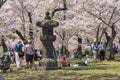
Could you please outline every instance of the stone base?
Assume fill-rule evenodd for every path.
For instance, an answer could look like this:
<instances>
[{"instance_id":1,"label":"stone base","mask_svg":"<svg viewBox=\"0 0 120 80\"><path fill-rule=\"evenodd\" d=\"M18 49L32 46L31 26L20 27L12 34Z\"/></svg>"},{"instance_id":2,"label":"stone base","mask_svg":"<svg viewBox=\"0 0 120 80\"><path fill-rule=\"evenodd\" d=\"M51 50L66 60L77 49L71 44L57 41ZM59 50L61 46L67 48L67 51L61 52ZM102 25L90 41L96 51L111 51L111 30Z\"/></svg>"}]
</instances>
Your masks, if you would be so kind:
<instances>
[{"instance_id":1,"label":"stone base","mask_svg":"<svg viewBox=\"0 0 120 80\"><path fill-rule=\"evenodd\" d=\"M58 69L58 64L57 60L48 58L44 58L43 60L42 58L42 65L40 66L42 66L47 70L54 70Z\"/></svg>"}]
</instances>

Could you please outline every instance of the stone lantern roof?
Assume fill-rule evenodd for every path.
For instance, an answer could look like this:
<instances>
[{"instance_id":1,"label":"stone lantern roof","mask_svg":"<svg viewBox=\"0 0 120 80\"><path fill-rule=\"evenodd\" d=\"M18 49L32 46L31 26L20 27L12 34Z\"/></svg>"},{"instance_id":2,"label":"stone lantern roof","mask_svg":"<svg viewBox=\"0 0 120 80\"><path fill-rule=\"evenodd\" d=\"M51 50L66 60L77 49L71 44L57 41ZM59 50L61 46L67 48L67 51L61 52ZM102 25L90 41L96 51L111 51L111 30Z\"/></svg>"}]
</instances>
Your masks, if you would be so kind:
<instances>
[{"instance_id":1,"label":"stone lantern roof","mask_svg":"<svg viewBox=\"0 0 120 80\"><path fill-rule=\"evenodd\" d=\"M50 15L49 17L49 12L46 12L45 16L46 15L44 19L45 20L40 21L42 22L37 22L36 25L40 27L57 27L59 24L57 21L53 20L52 21Z\"/></svg>"},{"instance_id":2,"label":"stone lantern roof","mask_svg":"<svg viewBox=\"0 0 120 80\"><path fill-rule=\"evenodd\" d=\"M56 21L52 20L44 20L40 23L42 24L38 27L56 27L60 24Z\"/></svg>"}]
</instances>

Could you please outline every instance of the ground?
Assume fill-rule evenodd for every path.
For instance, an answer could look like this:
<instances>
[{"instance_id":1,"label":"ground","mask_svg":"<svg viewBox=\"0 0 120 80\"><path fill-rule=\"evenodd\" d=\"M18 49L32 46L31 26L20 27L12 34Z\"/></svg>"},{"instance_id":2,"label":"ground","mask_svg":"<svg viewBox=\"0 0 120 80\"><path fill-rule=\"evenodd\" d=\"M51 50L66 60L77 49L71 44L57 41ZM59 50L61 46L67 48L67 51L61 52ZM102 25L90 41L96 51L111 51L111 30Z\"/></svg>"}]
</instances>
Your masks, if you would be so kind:
<instances>
[{"instance_id":1,"label":"ground","mask_svg":"<svg viewBox=\"0 0 120 80\"><path fill-rule=\"evenodd\" d=\"M91 62L89 66L85 66L73 67L67 67L57 70L44 70L43 68L39 67L38 66L38 71L35 71L34 67L33 69L25 69L25 63L23 66L22 70L18 70L16 69L16 65L14 64L11 65L11 68L13 68L13 70L11 73L8 69L7 73L0 73L1 76L5 78L5 80L120 80L120 56L118 55L116 59L117 60L109 61L98 62L100 61L96 62L98 63L91 61ZM70 64L71 63L74 63L80 60L81 59L69 59ZM37 62L36 63L37 65Z\"/></svg>"}]
</instances>

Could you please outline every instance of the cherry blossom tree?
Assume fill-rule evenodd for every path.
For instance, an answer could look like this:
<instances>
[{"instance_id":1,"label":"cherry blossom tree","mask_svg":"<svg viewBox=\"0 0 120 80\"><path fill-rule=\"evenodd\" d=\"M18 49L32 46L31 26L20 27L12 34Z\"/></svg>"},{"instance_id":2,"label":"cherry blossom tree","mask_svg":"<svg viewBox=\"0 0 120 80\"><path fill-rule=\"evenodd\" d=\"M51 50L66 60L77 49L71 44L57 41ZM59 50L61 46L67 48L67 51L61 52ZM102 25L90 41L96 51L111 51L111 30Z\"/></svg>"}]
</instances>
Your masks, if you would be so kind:
<instances>
[{"instance_id":1,"label":"cherry blossom tree","mask_svg":"<svg viewBox=\"0 0 120 80\"><path fill-rule=\"evenodd\" d=\"M119 22L120 18L119 12L118 9L119 7L118 6L110 5L111 4L107 5L106 3L106 6L104 2L104 4L100 3L97 3L97 0L96 2L92 1L88 3L87 2L83 3L83 7L86 12L96 18L100 21L102 22L102 25L103 23L105 27L104 28L102 31L102 35L100 37L104 36L103 35L104 33L107 41L107 45L108 43L107 47L108 51L107 49L108 53L107 51L108 57L109 60L114 59L114 55L112 46L113 42L116 37L117 33L116 28L117 28L116 24ZM89 9L84 6L87 5L87 7L90 6ZM97 31L98 32L99 32L99 27ZM86 0L88 1L90 0ZM91 5L92 3L92 7ZM111 28L111 32L110 30ZM109 30L109 34L108 32ZM98 34L100 33L96 33Z\"/></svg>"},{"instance_id":2,"label":"cherry blossom tree","mask_svg":"<svg viewBox=\"0 0 120 80\"><path fill-rule=\"evenodd\" d=\"M3 48L3 52L6 52L8 49L4 39L4 35L2 35L1 38L1 44L0 44ZM0 10L1 8L7 0L0 0ZM2 19L2 18L1 17L1 19Z\"/></svg>"},{"instance_id":3,"label":"cherry blossom tree","mask_svg":"<svg viewBox=\"0 0 120 80\"><path fill-rule=\"evenodd\" d=\"M79 34L83 40L82 42L83 48L85 44L87 44L87 38L89 39L88 41L91 42L92 40L92 39L96 38L96 41L99 42L106 38L107 35L113 38L112 35L112 27L113 23L115 25L115 29L113 32L115 31L118 38L115 37L114 41L117 41L120 36L118 35L120 34L119 29L120 31L119 22L119 4L120 2L115 0L72 0L26 0L7 0L10 1L2 6L0 15L2 22L0 31L5 34L7 29L9 33L13 35L11 32L12 31L14 32L14 28L16 32L14 33L20 33L18 35L14 34L15 38L19 35L19 37L22 35L21 40L22 38L22 37L26 39L29 38L29 27L31 26L33 29L33 36L39 38L36 36L40 36L41 31L42 30L37 27L36 27L35 23L39 21L43 20L45 11L49 11L51 13L51 17L55 20L56 20L60 23L59 28L56 29L57 39L60 40L56 43L60 45L61 45L60 41L62 41L57 33L62 34L62 31L63 33L65 28L66 32L66 36L67 34L68 33L74 33L76 30L76 32L69 40L68 38L68 43L70 47L68 47L68 50L71 46L73 50L74 49L78 46L77 37L77 30L75 29L79 29L79 33ZM34 39L37 41L35 41L37 44L38 39ZM67 32L67 30L71 30L70 32ZM81 32L80 30L84 30L84 32ZM76 40L73 39L75 36ZM84 6L83 8L83 4L84 2ZM9 35L7 34L6 34L7 36ZM25 37L26 35L27 37L27 38Z\"/></svg>"},{"instance_id":4,"label":"cherry blossom tree","mask_svg":"<svg viewBox=\"0 0 120 80\"><path fill-rule=\"evenodd\" d=\"M70 47L68 47L70 44L70 40L76 33L77 35L77 30L70 28L71 29L59 28L59 30L56 30L55 33L57 34L59 42L61 45L61 53L62 55L66 55L69 56L69 49L68 48Z\"/></svg>"}]
</instances>

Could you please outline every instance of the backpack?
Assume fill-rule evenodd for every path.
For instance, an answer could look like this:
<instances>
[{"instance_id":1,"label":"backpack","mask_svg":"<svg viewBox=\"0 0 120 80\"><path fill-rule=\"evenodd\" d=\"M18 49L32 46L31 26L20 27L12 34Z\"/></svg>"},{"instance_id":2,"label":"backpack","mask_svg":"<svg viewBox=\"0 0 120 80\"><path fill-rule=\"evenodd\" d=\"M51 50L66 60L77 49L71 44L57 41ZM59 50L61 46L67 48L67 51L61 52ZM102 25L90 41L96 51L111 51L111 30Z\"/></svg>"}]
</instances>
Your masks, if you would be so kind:
<instances>
[{"instance_id":1,"label":"backpack","mask_svg":"<svg viewBox=\"0 0 120 80\"><path fill-rule=\"evenodd\" d=\"M22 44L19 44L19 43L15 45L15 51L18 52L18 56L21 57L25 56L24 55L24 54L21 50Z\"/></svg>"},{"instance_id":2,"label":"backpack","mask_svg":"<svg viewBox=\"0 0 120 80\"><path fill-rule=\"evenodd\" d=\"M19 43L15 45L15 51L17 52L21 52L23 50L21 50L23 45Z\"/></svg>"}]
</instances>

